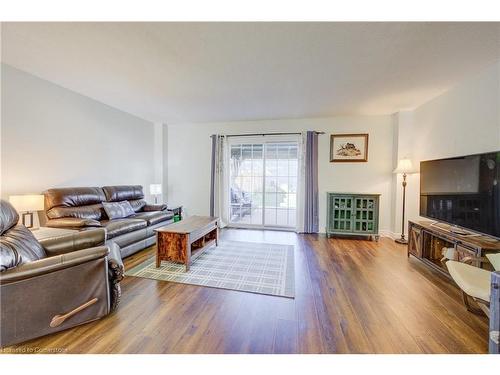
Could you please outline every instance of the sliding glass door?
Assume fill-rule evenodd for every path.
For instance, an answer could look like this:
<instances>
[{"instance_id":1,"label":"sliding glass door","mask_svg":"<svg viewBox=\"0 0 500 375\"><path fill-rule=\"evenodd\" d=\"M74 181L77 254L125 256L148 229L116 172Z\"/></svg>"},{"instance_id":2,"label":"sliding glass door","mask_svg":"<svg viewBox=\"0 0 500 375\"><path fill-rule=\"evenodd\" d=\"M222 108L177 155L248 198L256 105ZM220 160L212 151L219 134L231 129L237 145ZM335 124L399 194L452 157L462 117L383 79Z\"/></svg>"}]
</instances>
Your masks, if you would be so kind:
<instances>
[{"instance_id":1,"label":"sliding glass door","mask_svg":"<svg viewBox=\"0 0 500 375\"><path fill-rule=\"evenodd\" d=\"M261 137L253 140L242 138L231 139L229 146L230 150L229 161L229 191L230 225L238 227L269 227L294 229L296 225L296 217L298 174L298 141L291 138L279 140L274 137ZM264 138L273 138L270 141Z\"/></svg>"}]
</instances>

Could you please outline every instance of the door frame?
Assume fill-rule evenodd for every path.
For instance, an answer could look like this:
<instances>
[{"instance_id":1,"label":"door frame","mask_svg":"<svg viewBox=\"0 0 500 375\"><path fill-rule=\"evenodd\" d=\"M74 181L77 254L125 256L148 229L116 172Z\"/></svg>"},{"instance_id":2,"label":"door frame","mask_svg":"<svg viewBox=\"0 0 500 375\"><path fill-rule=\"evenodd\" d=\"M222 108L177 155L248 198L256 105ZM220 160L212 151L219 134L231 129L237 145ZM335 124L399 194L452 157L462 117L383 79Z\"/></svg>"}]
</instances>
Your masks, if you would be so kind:
<instances>
[{"instance_id":1,"label":"door frame","mask_svg":"<svg viewBox=\"0 0 500 375\"><path fill-rule=\"evenodd\" d=\"M271 230L292 231L296 231L298 223L297 218L295 219L296 225L293 227L289 226L271 225L265 225L265 185L266 181L265 170L266 165L265 148L265 143L297 143L297 181L296 204L296 216L298 213L298 198L300 177L301 170L300 165L300 161L302 157L301 152L301 135L297 134L285 135L271 135L251 136L234 136L227 138L227 142L228 154L227 152L228 161L225 165L226 171L226 176L225 183L229 192L230 192L231 186L231 176L229 164L231 146L235 144L263 144L263 162L262 213L262 224L240 224L231 222L231 194L229 193L227 199L229 200L227 210L228 210L227 214L228 220L227 227L232 228Z\"/></svg>"}]
</instances>

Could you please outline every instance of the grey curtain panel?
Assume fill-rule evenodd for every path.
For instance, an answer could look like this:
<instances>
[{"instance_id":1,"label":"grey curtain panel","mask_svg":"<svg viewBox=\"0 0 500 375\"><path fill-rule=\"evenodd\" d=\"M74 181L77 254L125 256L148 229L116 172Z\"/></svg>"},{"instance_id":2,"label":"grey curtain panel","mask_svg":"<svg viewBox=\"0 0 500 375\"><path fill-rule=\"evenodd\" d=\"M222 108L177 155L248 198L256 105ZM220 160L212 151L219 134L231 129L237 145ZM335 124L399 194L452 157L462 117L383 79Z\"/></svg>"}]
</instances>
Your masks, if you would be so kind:
<instances>
[{"instance_id":1,"label":"grey curtain panel","mask_svg":"<svg viewBox=\"0 0 500 375\"><path fill-rule=\"evenodd\" d=\"M304 233L315 233L319 232L319 211L318 188L318 134L314 131L307 131L306 135L305 160L305 169L304 173L305 181L305 191L304 214Z\"/></svg>"},{"instance_id":2,"label":"grey curtain panel","mask_svg":"<svg viewBox=\"0 0 500 375\"><path fill-rule=\"evenodd\" d=\"M217 143L219 135L211 135L211 171L210 194L210 216L215 216L215 205L217 190L216 185L217 177L216 179L217 171L217 162L218 158L217 151L218 147Z\"/></svg>"}]
</instances>

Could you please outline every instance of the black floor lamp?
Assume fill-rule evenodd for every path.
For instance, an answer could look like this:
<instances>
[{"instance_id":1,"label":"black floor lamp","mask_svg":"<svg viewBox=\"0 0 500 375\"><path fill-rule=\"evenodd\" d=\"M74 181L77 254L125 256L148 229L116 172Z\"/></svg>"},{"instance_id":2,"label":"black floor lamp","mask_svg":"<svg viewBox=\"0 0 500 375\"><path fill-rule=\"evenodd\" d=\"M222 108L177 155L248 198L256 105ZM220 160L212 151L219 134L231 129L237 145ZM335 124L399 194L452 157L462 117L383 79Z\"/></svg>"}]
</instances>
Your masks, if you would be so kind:
<instances>
[{"instance_id":1,"label":"black floor lamp","mask_svg":"<svg viewBox=\"0 0 500 375\"><path fill-rule=\"evenodd\" d=\"M407 244L408 242L405 236L405 199L407 182L406 179L408 174L415 173L411 159L405 158L399 160L397 167L393 172L397 174L402 174L403 179L402 182L403 191L402 198L402 224L401 237L394 241L400 244Z\"/></svg>"}]
</instances>

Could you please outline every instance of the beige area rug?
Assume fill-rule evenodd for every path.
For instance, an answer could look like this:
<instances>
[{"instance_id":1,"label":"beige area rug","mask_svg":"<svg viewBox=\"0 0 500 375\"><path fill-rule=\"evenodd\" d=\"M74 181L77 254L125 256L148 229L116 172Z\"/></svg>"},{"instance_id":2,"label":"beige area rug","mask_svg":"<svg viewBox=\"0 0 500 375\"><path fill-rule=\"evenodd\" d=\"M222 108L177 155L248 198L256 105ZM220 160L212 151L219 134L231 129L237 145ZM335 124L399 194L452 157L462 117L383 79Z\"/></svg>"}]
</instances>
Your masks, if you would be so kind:
<instances>
[{"instance_id":1,"label":"beige area rug","mask_svg":"<svg viewBox=\"0 0 500 375\"><path fill-rule=\"evenodd\" d=\"M185 265L162 261L160 268L155 268L155 257L151 258L124 273L128 276L140 277L165 281L248 292L294 298L294 281L295 277L294 266L294 247L290 245L257 243L233 241L221 241L217 247L213 246L200 255L192 264L189 271L185 272Z\"/></svg>"}]
</instances>

